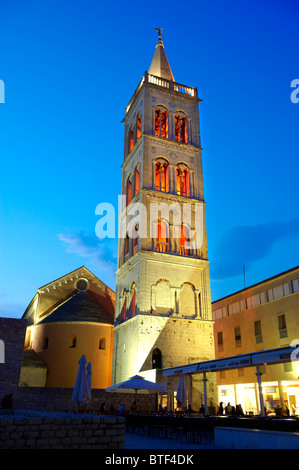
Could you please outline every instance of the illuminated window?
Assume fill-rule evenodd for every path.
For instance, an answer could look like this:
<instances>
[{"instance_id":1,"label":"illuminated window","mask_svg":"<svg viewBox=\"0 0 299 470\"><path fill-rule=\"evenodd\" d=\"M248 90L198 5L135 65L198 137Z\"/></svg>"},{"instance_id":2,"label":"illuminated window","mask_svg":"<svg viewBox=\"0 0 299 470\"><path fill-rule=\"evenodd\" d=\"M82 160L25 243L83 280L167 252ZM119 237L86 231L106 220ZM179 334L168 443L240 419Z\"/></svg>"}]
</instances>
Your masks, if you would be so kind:
<instances>
[{"instance_id":1,"label":"illuminated window","mask_svg":"<svg viewBox=\"0 0 299 470\"><path fill-rule=\"evenodd\" d=\"M162 163L158 161L155 166L155 188L156 190L160 190L164 192L169 192L169 184L168 179L169 181L168 170L168 164L166 163Z\"/></svg>"},{"instance_id":2,"label":"illuminated window","mask_svg":"<svg viewBox=\"0 0 299 470\"><path fill-rule=\"evenodd\" d=\"M127 181L126 194L126 205L127 205L131 202L132 192L132 183L130 179L128 177Z\"/></svg>"},{"instance_id":3,"label":"illuminated window","mask_svg":"<svg viewBox=\"0 0 299 470\"><path fill-rule=\"evenodd\" d=\"M139 113L136 118L136 142L138 141L141 136L141 114Z\"/></svg>"},{"instance_id":4,"label":"illuminated window","mask_svg":"<svg viewBox=\"0 0 299 470\"><path fill-rule=\"evenodd\" d=\"M161 137L168 138L168 116L167 111L159 108L158 107L155 111L155 135Z\"/></svg>"},{"instance_id":5,"label":"illuminated window","mask_svg":"<svg viewBox=\"0 0 299 470\"><path fill-rule=\"evenodd\" d=\"M99 349L105 350L106 348L106 339L105 337L101 337L99 341Z\"/></svg>"},{"instance_id":6,"label":"illuminated window","mask_svg":"<svg viewBox=\"0 0 299 470\"><path fill-rule=\"evenodd\" d=\"M168 252L169 248L168 228L165 222L164 221L160 221L158 222L157 239L157 251L162 252Z\"/></svg>"},{"instance_id":7,"label":"illuminated window","mask_svg":"<svg viewBox=\"0 0 299 470\"><path fill-rule=\"evenodd\" d=\"M130 310L131 318L134 317L135 313L136 305L136 293L135 284L133 283L131 290L131 301Z\"/></svg>"},{"instance_id":8,"label":"illuminated window","mask_svg":"<svg viewBox=\"0 0 299 470\"><path fill-rule=\"evenodd\" d=\"M134 193L135 197L137 195L139 191L140 179L140 172L138 167L135 168L134 179L134 185L135 183Z\"/></svg>"},{"instance_id":9,"label":"illuminated window","mask_svg":"<svg viewBox=\"0 0 299 470\"><path fill-rule=\"evenodd\" d=\"M134 131L132 127L131 127L129 131L129 140L128 138L129 143L128 148L128 153L130 153L133 148L134 144Z\"/></svg>"},{"instance_id":10,"label":"illuminated window","mask_svg":"<svg viewBox=\"0 0 299 470\"><path fill-rule=\"evenodd\" d=\"M186 143L188 142L187 125L187 121L186 117L179 115L181 114L176 114L175 117L175 140L180 141L178 142Z\"/></svg>"},{"instance_id":11,"label":"illuminated window","mask_svg":"<svg viewBox=\"0 0 299 470\"><path fill-rule=\"evenodd\" d=\"M189 173L187 168L182 169L181 167L177 167L176 172L176 190L178 195L188 196L189 197L190 196L189 183Z\"/></svg>"},{"instance_id":12,"label":"illuminated window","mask_svg":"<svg viewBox=\"0 0 299 470\"><path fill-rule=\"evenodd\" d=\"M189 231L187 227L183 225L181 225L180 230L180 237L179 241L180 249L180 254L185 256L189 256L191 255L191 251L189 245L190 240L189 235Z\"/></svg>"}]
</instances>

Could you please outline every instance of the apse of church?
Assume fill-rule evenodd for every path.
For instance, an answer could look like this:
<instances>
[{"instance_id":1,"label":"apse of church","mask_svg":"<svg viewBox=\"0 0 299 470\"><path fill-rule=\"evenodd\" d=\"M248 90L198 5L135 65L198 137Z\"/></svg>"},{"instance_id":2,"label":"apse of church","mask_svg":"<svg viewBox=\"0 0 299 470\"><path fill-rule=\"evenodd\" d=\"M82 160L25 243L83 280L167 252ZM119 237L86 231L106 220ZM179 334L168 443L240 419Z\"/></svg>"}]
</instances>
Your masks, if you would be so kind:
<instances>
[{"instance_id":1,"label":"apse of church","mask_svg":"<svg viewBox=\"0 0 299 470\"><path fill-rule=\"evenodd\" d=\"M201 144L198 107L200 100L196 89L176 82L170 67L159 30L159 38L149 71L145 73L126 108L124 122L124 150L122 170L122 204L120 218L125 228L119 241L115 316L112 383L117 383L139 373L153 380L164 381L159 369L214 358L213 327L211 307L209 269L206 228ZM202 392L196 392L193 385L192 391L193 397ZM210 392L216 387L209 382Z\"/></svg>"}]
</instances>

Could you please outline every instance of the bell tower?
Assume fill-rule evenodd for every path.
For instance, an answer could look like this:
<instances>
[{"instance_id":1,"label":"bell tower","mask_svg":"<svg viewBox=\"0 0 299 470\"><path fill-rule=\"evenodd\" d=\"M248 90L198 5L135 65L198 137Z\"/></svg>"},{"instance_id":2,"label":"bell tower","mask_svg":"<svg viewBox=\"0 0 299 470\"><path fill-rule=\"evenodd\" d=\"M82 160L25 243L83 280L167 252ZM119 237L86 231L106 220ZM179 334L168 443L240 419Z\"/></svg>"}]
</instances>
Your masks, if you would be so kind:
<instances>
[{"instance_id":1,"label":"bell tower","mask_svg":"<svg viewBox=\"0 0 299 470\"><path fill-rule=\"evenodd\" d=\"M168 367L214 358L213 327L211 307L209 269L205 215L202 161L198 105L200 100L196 89L176 82L166 55L160 28L155 52L149 69L143 76L126 108L124 120L124 149L122 169L122 204L120 212L120 232L118 257L112 383L117 383L139 373L145 375L151 380L163 381L161 369Z\"/></svg>"}]
</instances>

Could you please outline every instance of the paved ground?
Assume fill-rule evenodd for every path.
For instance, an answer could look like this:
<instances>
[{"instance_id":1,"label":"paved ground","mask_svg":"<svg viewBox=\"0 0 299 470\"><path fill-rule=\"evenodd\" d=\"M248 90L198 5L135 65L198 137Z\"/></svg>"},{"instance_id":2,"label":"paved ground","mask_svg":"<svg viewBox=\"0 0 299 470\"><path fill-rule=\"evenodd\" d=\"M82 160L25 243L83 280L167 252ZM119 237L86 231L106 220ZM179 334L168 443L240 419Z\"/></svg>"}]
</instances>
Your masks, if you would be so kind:
<instances>
[{"instance_id":1,"label":"paved ground","mask_svg":"<svg viewBox=\"0 0 299 470\"><path fill-rule=\"evenodd\" d=\"M185 439L180 442L179 440L175 440L158 438L131 433L127 432L125 436L125 449L174 449L178 450L183 449L215 449L219 448L212 443L208 443L204 442L201 444L195 444L187 442Z\"/></svg>"}]
</instances>

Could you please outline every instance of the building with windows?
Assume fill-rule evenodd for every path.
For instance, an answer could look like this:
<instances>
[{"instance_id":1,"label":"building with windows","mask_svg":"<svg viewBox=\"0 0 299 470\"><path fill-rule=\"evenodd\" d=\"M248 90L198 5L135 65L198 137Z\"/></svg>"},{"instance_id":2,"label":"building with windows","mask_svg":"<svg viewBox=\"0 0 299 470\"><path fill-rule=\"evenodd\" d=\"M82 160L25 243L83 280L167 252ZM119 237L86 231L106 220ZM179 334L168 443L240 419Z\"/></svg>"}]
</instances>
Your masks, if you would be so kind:
<instances>
[{"instance_id":1,"label":"building with windows","mask_svg":"<svg viewBox=\"0 0 299 470\"><path fill-rule=\"evenodd\" d=\"M144 74L126 109L124 120L124 151L122 169L122 204L120 216L121 237L119 241L112 374L112 383L120 382L138 373L145 375L152 380L162 381L164 377L158 375L162 368L214 357L213 327L211 305L202 162L197 89L177 83L174 78L166 56L160 33L159 38L149 71ZM200 408L202 401L201 383L197 385L195 377L190 392L194 406ZM174 391L177 387L177 377L169 386ZM209 381L210 397L214 392L214 383Z\"/></svg>"},{"instance_id":2,"label":"building with windows","mask_svg":"<svg viewBox=\"0 0 299 470\"><path fill-rule=\"evenodd\" d=\"M296 267L212 303L212 308L214 324L215 348L216 359L288 346L296 346L299 342L299 319L298 315L299 303L299 267ZM299 362L290 361L271 365L263 364L260 368L264 401L267 413L273 411L278 407L299 413ZM225 370L217 372L218 402L229 403L235 405L241 403L244 411L255 413L259 412L256 370L252 368L240 367L233 370Z\"/></svg>"},{"instance_id":3,"label":"building with windows","mask_svg":"<svg viewBox=\"0 0 299 470\"><path fill-rule=\"evenodd\" d=\"M82 355L86 355L86 360L92 364L92 388L107 388L111 383L112 350L113 342L113 323L115 303L115 293L86 268L82 267L57 279L38 289L22 318L27 320L28 324L26 332L23 360L20 377L20 384L31 386L64 387L74 387L78 370L78 362Z\"/></svg>"}]
</instances>

